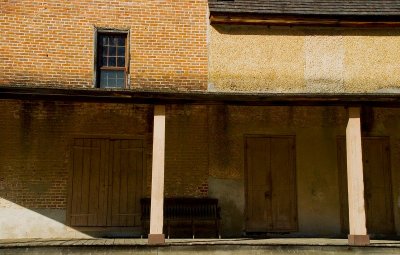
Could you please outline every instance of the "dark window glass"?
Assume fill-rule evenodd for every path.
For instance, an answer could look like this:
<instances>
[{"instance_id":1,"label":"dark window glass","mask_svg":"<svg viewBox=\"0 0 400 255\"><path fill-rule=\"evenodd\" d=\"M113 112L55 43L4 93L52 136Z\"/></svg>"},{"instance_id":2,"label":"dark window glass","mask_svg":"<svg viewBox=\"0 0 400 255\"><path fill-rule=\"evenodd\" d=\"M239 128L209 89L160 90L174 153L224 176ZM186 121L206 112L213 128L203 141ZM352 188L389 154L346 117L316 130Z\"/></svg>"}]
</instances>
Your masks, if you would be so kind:
<instances>
[{"instance_id":1,"label":"dark window glass","mask_svg":"<svg viewBox=\"0 0 400 255\"><path fill-rule=\"evenodd\" d=\"M117 55L120 56L125 56L125 47L118 47L117 50Z\"/></svg>"},{"instance_id":2,"label":"dark window glass","mask_svg":"<svg viewBox=\"0 0 400 255\"><path fill-rule=\"evenodd\" d=\"M125 42L124 38L120 38L122 37L118 38L118 45L121 46L125 46Z\"/></svg>"},{"instance_id":3,"label":"dark window glass","mask_svg":"<svg viewBox=\"0 0 400 255\"><path fill-rule=\"evenodd\" d=\"M125 66L125 58L123 57L118 57L117 61L117 65L118 67Z\"/></svg>"},{"instance_id":4,"label":"dark window glass","mask_svg":"<svg viewBox=\"0 0 400 255\"><path fill-rule=\"evenodd\" d=\"M108 55L111 56L116 56L116 47L109 47L109 51Z\"/></svg>"}]
</instances>

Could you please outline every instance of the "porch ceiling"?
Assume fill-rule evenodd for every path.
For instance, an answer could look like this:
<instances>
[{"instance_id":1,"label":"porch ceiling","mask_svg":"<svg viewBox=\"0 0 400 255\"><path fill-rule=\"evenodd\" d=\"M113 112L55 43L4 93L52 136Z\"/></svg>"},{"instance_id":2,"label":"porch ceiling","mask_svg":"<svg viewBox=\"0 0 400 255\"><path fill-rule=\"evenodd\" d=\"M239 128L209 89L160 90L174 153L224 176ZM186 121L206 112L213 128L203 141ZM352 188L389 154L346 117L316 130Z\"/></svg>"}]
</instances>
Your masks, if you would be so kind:
<instances>
[{"instance_id":1,"label":"porch ceiling","mask_svg":"<svg viewBox=\"0 0 400 255\"><path fill-rule=\"evenodd\" d=\"M288 105L309 106L364 106L387 107L400 107L400 93L293 93L235 92L182 91L140 90L122 90L88 89L52 88L36 87L8 87L4 86L0 88L0 99L38 100L55 101L103 102L118 103L159 104L187 104L210 105L219 105L224 104L228 105L261 106L284 106Z\"/></svg>"}]
</instances>

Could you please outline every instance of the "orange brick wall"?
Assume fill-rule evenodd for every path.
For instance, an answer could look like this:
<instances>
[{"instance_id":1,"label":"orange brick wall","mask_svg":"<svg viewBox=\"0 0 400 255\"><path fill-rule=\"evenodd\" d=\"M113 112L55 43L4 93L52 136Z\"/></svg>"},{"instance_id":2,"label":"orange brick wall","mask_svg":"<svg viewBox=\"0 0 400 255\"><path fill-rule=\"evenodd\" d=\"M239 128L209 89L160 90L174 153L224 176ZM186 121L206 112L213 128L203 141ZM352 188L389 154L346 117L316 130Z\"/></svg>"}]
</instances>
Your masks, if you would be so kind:
<instances>
[{"instance_id":1,"label":"orange brick wall","mask_svg":"<svg viewBox=\"0 0 400 255\"><path fill-rule=\"evenodd\" d=\"M0 39L0 85L78 87L93 88L94 58L94 28L106 28L130 30L130 88L189 90L205 90L207 86L207 44L206 40L207 22L207 0L186 0L134 1L127 0L113 1L98 0L94 1L60 0L54 1L30 0L13 1L13 0L0 1L0 30L2 35Z\"/></svg>"}]
</instances>

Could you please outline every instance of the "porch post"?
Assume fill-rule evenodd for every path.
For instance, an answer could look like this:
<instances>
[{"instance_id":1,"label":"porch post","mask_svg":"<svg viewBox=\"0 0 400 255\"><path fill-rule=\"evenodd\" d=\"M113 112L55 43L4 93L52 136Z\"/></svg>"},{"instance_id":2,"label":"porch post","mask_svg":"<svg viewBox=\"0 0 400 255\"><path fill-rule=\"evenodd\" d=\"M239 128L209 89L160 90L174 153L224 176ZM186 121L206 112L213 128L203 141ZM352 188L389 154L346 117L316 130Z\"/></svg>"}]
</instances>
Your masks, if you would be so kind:
<instances>
[{"instance_id":1,"label":"porch post","mask_svg":"<svg viewBox=\"0 0 400 255\"><path fill-rule=\"evenodd\" d=\"M150 221L150 232L148 238L148 244L165 244L165 237L163 233L163 214L164 192L164 165L165 143L165 105L154 105L154 120L153 143L152 166L151 200Z\"/></svg>"},{"instance_id":2,"label":"porch post","mask_svg":"<svg viewBox=\"0 0 400 255\"><path fill-rule=\"evenodd\" d=\"M369 245L370 242L366 227L366 218L364 196L363 164L362 159L361 129L360 116L360 107L350 107L348 110L349 118L346 130L346 140L347 162L348 192L349 214L349 223L350 233L348 236L349 245Z\"/></svg>"}]
</instances>

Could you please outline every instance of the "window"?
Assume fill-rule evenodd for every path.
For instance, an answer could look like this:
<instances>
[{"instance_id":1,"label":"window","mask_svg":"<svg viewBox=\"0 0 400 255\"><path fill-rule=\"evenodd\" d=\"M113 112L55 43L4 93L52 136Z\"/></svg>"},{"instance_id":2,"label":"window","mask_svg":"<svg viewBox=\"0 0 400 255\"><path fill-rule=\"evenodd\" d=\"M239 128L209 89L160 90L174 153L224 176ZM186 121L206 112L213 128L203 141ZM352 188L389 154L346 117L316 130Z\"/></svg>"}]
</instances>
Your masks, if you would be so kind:
<instances>
[{"instance_id":1,"label":"window","mask_svg":"<svg viewBox=\"0 0 400 255\"><path fill-rule=\"evenodd\" d=\"M102 88L123 88L127 87L127 75L128 71L127 50L127 33L106 33L98 33L97 57L98 55L96 73L97 87Z\"/></svg>"}]
</instances>

